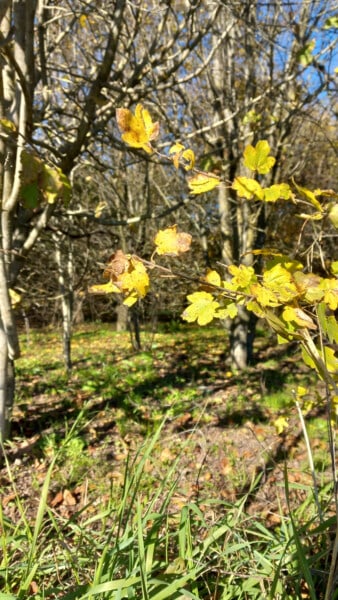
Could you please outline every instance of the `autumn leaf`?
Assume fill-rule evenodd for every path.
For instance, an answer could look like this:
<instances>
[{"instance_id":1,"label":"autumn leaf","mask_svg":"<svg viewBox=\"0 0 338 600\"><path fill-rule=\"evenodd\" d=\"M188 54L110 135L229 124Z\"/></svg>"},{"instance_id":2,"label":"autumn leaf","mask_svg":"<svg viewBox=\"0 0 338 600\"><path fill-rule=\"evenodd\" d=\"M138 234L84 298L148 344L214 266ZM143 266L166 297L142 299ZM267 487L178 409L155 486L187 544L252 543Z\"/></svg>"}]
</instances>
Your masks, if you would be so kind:
<instances>
[{"instance_id":1,"label":"autumn leaf","mask_svg":"<svg viewBox=\"0 0 338 600\"><path fill-rule=\"evenodd\" d=\"M150 142L158 137L159 129L159 122L153 123L153 122L149 113L141 104L137 104L134 116L129 109L123 108L118 108L116 111L116 117L118 126L122 134L122 139L130 146L136 148L141 148L148 153L154 152L150 143Z\"/></svg>"},{"instance_id":2,"label":"autumn leaf","mask_svg":"<svg viewBox=\"0 0 338 600\"><path fill-rule=\"evenodd\" d=\"M288 418L282 415L281 414L278 418L273 421L273 426L274 424L277 434L280 435L288 426Z\"/></svg>"},{"instance_id":3,"label":"autumn leaf","mask_svg":"<svg viewBox=\"0 0 338 600\"><path fill-rule=\"evenodd\" d=\"M216 176L208 173L199 173L194 176L188 179L188 185L190 189L190 193L195 194L199 194L210 191L216 187L220 184L220 179Z\"/></svg>"},{"instance_id":4,"label":"autumn leaf","mask_svg":"<svg viewBox=\"0 0 338 600\"><path fill-rule=\"evenodd\" d=\"M324 300L328 306L332 310L336 310L338 307L338 279L322 278L319 286L324 292Z\"/></svg>"},{"instance_id":5,"label":"autumn leaf","mask_svg":"<svg viewBox=\"0 0 338 600\"><path fill-rule=\"evenodd\" d=\"M335 354L334 349L327 346L324 346L322 350L318 348L317 349L318 354L324 363L327 370L331 373L336 374L338 371L338 360ZM322 379L322 374L318 370L317 366L313 358L307 351L303 345L302 350L302 356L304 363L310 367L315 369L318 373Z\"/></svg>"},{"instance_id":6,"label":"autumn leaf","mask_svg":"<svg viewBox=\"0 0 338 600\"><path fill-rule=\"evenodd\" d=\"M282 265L278 263L271 268L265 271L263 275L263 285L267 288L276 293L278 297L281 302L288 302L294 298L298 296L299 293L295 284L292 280L292 274Z\"/></svg>"},{"instance_id":7,"label":"autumn leaf","mask_svg":"<svg viewBox=\"0 0 338 600\"><path fill-rule=\"evenodd\" d=\"M249 266L241 265L238 267L235 265L230 265L228 268L229 273L233 276L231 281L237 289L246 289L251 283L255 283L257 279L253 267Z\"/></svg>"},{"instance_id":8,"label":"autumn leaf","mask_svg":"<svg viewBox=\"0 0 338 600\"><path fill-rule=\"evenodd\" d=\"M316 193L302 186L299 186L293 179L293 184L295 187L298 193L311 203L317 210L320 214L323 210L323 208L320 202L318 201L317 196L321 195L320 190L316 190Z\"/></svg>"},{"instance_id":9,"label":"autumn leaf","mask_svg":"<svg viewBox=\"0 0 338 600\"><path fill-rule=\"evenodd\" d=\"M121 290L117 286L112 283L112 281L110 281L104 284L95 284L91 286L90 287L88 291L93 294L102 294L121 293Z\"/></svg>"},{"instance_id":10,"label":"autumn leaf","mask_svg":"<svg viewBox=\"0 0 338 600\"><path fill-rule=\"evenodd\" d=\"M204 279L206 282L214 286L221 287L222 285L221 277L220 276L218 272L214 270L209 270L204 278Z\"/></svg>"},{"instance_id":11,"label":"autumn leaf","mask_svg":"<svg viewBox=\"0 0 338 600\"><path fill-rule=\"evenodd\" d=\"M332 224L335 228L336 229L338 229L338 203L336 203L331 206L329 211L328 216Z\"/></svg>"},{"instance_id":12,"label":"autumn leaf","mask_svg":"<svg viewBox=\"0 0 338 600\"><path fill-rule=\"evenodd\" d=\"M297 307L286 306L282 314L283 318L287 322L294 322L300 327L304 328L305 327L312 330L317 328L311 317L301 309Z\"/></svg>"},{"instance_id":13,"label":"autumn leaf","mask_svg":"<svg viewBox=\"0 0 338 600\"><path fill-rule=\"evenodd\" d=\"M221 317L217 313L220 306L218 302L214 300L212 294L204 291L200 291L186 296L190 304L184 311L181 317L188 322L192 322L196 321L200 325L205 325L211 322L216 317Z\"/></svg>"},{"instance_id":14,"label":"autumn leaf","mask_svg":"<svg viewBox=\"0 0 338 600\"><path fill-rule=\"evenodd\" d=\"M181 143L176 143L170 148L169 153L170 155L173 154L172 158L174 166L178 169L181 164L187 171L193 169L195 162L195 157L194 152L190 149L186 149Z\"/></svg>"},{"instance_id":15,"label":"autumn leaf","mask_svg":"<svg viewBox=\"0 0 338 600\"><path fill-rule=\"evenodd\" d=\"M104 277L113 280L111 281L116 281L121 274L128 271L130 260L130 255L125 255L121 249L118 249L109 259L107 266L103 274Z\"/></svg>"},{"instance_id":16,"label":"autumn leaf","mask_svg":"<svg viewBox=\"0 0 338 600\"><path fill-rule=\"evenodd\" d=\"M173 155L172 157L173 163L176 169L180 168L179 167L180 160L184 147L183 145L179 143L175 143L169 150L169 155Z\"/></svg>"},{"instance_id":17,"label":"autumn leaf","mask_svg":"<svg viewBox=\"0 0 338 600\"><path fill-rule=\"evenodd\" d=\"M243 177L236 177L232 185L232 189L236 190L240 197L243 197L247 199L258 198L262 201L264 197L264 193L262 188L259 183L255 180L251 178Z\"/></svg>"},{"instance_id":18,"label":"autumn leaf","mask_svg":"<svg viewBox=\"0 0 338 600\"><path fill-rule=\"evenodd\" d=\"M291 187L287 184L283 183L281 184L275 184L267 188L263 189L264 200L267 202L275 202L279 199L283 199L287 200L292 197Z\"/></svg>"},{"instance_id":19,"label":"autumn leaf","mask_svg":"<svg viewBox=\"0 0 338 600\"><path fill-rule=\"evenodd\" d=\"M275 158L269 155L270 150L270 146L266 140L262 140L257 143L255 147L249 145L245 148L244 153L244 163L246 167L253 171L256 171L260 174L267 174L271 169L275 163Z\"/></svg>"},{"instance_id":20,"label":"autumn leaf","mask_svg":"<svg viewBox=\"0 0 338 600\"><path fill-rule=\"evenodd\" d=\"M174 225L164 230L160 230L156 235L154 240L156 247L156 251L158 255L162 255L177 256L189 250L191 244L192 236L189 234L182 232L181 233L177 232L177 225Z\"/></svg>"},{"instance_id":21,"label":"autumn leaf","mask_svg":"<svg viewBox=\"0 0 338 600\"><path fill-rule=\"evenodd\" d=\"M276 294L270 289L257 283L250 286L250 292L261 306L264 307L270 306L271 307L275 307L279 306L280 302Z\"/></svg>"},{"instance_id":22,"label":"autumn leaf","mask_svg":"<svg viewBox=\"0 0 338 600\"><path fill-rule=\"evenodd\" d=\"M317 308L317 314L321 329L328 338L330 342L338 344L338 323L334 315L326 315L327 312L325 303L320 303Z\"/></svg>"},{"instance_id":23,"label":"autumn leaf","mask_svg":"<svg viewBox=\"0 0 338 600\"><path fill-rule=\"evenodd\" d=\"M143 297L147 294L149 287L149 277L146 268L142 262L136 258L132 257L130 261L130 264L128 272L123 273L119 276L118 281L123 291L131 293L136 293L139 298Z\"/></svg>"},{"instance_id":24,"label":"autumn leaf","mask_svg":"<svg viewBox=\"0 0 338 600\"><path fill-rule=\"evenodd\" d=\"M304 273L301 271L296 271L293 275L293 279L298 290L303 299L310 303L316 302L322 299L324 295L324 290L320 287L321 279L319 276L313 273Z\"/></svg>"}]
</instances>

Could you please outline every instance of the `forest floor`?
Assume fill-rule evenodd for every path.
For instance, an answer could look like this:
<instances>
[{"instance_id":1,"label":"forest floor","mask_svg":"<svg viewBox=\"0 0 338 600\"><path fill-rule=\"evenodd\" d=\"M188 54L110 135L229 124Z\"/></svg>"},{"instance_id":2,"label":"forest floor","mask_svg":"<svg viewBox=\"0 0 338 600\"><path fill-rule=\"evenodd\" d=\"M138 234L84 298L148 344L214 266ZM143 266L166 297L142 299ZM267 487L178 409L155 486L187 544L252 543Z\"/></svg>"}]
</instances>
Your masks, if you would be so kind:
<instances>
[{"instance_id":1,"label":"forest floor","mask_svg":"<svg viewBox=\"0 0 338 600\"><path fill-rule=\"evenodd\" d=\"M277 527L289 504L296 506L312 493L313 483L303 432L294 400L299 390L320 488L330 481L330 472L324 399L324 391L301 361L298 351L293 345L276 345L274 338L261 334L256 341L256 364L243 372L235 374L228 366L226 337L223 330L212 328L198 329L183 327L156 334L143 333L143 351L134 352L128 334L114 332L110 325L93 324L79 328L73 336L73 370L69 376L63 367L61 333L55 330L33 331L21 334L22 354L17 366L17 400L13 414L12 439L5 446L9 468L2 465L0 472L0 488L4 515L14 521L19 517L13 486L19 495L27 517L34 519L42 486L52 457L59 451L59 457L49 490L48 503L52 510L68 518L73 514L89 514L104 503L114 490L122 486L127 458L135 455L143 442L151 436L165 419L158 439L144 469L142 487L145 498L162 481L169 468L177 461L173 475L178 481L171 503L178 508L193 499L213 519L220 503L235 500L248 493L245 511L262 519L267 526ZM285 493L286 471L289 483L289 497ZM63 447L63 439L70 433L70 441Z\"/></svg>"}]
</instances>

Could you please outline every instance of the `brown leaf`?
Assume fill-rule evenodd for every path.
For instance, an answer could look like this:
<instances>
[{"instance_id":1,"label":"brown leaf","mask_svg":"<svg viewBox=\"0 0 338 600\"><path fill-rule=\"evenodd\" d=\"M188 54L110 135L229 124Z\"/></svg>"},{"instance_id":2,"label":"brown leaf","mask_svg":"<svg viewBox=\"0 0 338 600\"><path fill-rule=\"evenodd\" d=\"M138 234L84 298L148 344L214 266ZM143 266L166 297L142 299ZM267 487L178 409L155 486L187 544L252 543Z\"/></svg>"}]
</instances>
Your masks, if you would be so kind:
<instances>
[{"instance_id":1,"label":"brown leaf","mask_svg":"<svg viewBox=\"0 0 338 600\"><path fill-rule=\"evenodd\" d=\"M69 490L65 489L63 495L63 500L65 505L68 506L73 506L77 503L76 500L76 499Z\"/></svg>"},{"instance_id":2,"label":"brown leaf","mask_svg":"<svg viewBox=\"0 0 338 600\"><path fill-rule=\"evenodd\" d=\"M113 281L119 277L122 274L128 271L129 265L129 258L124 254L122 250L119 249L110 257L106 268L103 274L104 277Z\"/></svg>"}]
</instances>

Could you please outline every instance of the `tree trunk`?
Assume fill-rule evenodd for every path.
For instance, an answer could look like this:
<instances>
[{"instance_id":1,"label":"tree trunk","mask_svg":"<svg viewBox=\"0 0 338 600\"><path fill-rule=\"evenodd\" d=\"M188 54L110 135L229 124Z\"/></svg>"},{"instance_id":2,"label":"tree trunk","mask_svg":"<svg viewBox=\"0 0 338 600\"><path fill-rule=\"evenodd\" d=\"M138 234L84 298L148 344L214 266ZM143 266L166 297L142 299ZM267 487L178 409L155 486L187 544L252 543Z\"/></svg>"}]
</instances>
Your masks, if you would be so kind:
<instances>
[{"instance_id":1,"label":"tree trunk","mask_svg":"<svg viewBox=\"0 0 338 600\"><path fill-rule=\"evenodd\" d=\"M72 367L71 352L72 323L73 303L72 267L72 258L71 243L70 239L66 240L64 235L57 233L54 234L55 250L55 259L57 264L59 287L61 299L63 334L63 350L65 365L68 372L70 372ZM63 246L68 243L66 254Z\"/></svg>"},{"instance_id":2,"label":"tree trunk","mask_svg":"<svg viewBox=\"0 0 338 600\"><path fill-rule=\"evenodd\" d=\"M121 302L117 307L116 310L117 319L116 324L116 331L120 332L127 331L128 327L128 307Z\"/></svg>"},{"instance_id":3,"label":"tree trunk","mask_svg":"<svg viewBox=\"0 0 338 600\"><path fill-rule=\"evenodd\" d=\"M235 319L231 320L228 327L229 331L231 366L238 371L244 369L253 362L253 345L255 337L255 332L257 320L256 316L248 311L244 307L240 306L238 308L238 315Z\"/></svg>"}]
</instances>

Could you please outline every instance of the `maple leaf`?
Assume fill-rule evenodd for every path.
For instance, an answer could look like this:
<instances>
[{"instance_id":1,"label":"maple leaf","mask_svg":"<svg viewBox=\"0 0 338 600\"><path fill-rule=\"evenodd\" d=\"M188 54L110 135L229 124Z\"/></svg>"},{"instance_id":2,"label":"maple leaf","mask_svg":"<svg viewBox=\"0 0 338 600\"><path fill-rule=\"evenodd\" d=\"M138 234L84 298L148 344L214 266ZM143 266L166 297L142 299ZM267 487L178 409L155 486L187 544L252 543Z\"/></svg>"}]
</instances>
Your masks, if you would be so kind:
<instances>
[{"instance_id":1,"label":"maple leaf","mask_svg":"<svg viewBox=\"0 0 338 600\"><path fill-rule=\"evenodd\" d=\"M263 201L264 196L264 192L258 181L251 178L243 177L236 177L232 185L232 189L236 190L240 196L248 199L257 198Z\"/></svg>"},{"instance_id":2,"label":"maple leaf","mask_svg":"<svg viewBox=\"0 0 338 600\"><path fill-rule=\"evenodd\" d=\"M148 153L152 153L153 151L150 141L154 140L158 136L159 130L159 122L153 123L153 122L149 113L141 104L137 104L134 116L129 109L123 108L118 108L116 111L117 124L122 134L122 139L130 146L136 148L141 148Z\"/></svg>"},{"instance_id":3,"label":"maple leaf","mask_svg":"<svg viewBox=\"0 0 338 600\"><path fill-rule=\"evenodd\" d=\"M284 183L280 184L275 184L267 188L264 188L263 191L264 200L267 202L275 202L279 199L283 199L288 200L292 196L291 187L287 184Z\"/></svg>"},{"instance_id":4,"label":"maple leaf","mask_svg":"<svg viewBox=\"0 0 338 600\"><path fill-rule=\"evenodd\" d=\"M220 184L220 179L215 175L207 173L199 173L194 176L188 179L188 185L190 189L190 193L195 194L199 194L210 191L216 187Z\"/></svg>"},{"instance_id":5,"label":"maple leaf","mask_svg":"<svg viewBox=\"0 0 338 600\"><path fill-rule=\"evenodd\" d=\"M132 257L130 261L130 264L128 272L123 273L119 276L118 281L123 291L131 293L132 295L136 294L140 298L144 297L147 293L149 288L149 277L146 268L142 262L136 258Z\"/></svg>"},{"instance_id":6,"label":"maple leaf","mask_svg":"<svg viewBox=\"0 0 338 600\"><path fill-rule=\"evenodd\" d=\"M279 306L280 302L276 295L272 290L267 288L263 286L258 283L256 283L250 286L250 291L257 301L262 307L267 306L274 307Z\"/></svg>"},{"instance_id":7,"label":"maple leaf","mask_svg":"<svg viewBox=\"0 0 338 600\"><path fill-rule=\"evenodd\" d=\"M181 317L188 322L192 322L196 321L200 325L205 325L211 322L216 316L223 318L217 312L220 306L218 302L214 300L212 294L204 291L200 291L186 296L190 304L184 311Z\"/></svg>"},{"instance_id":8,"label":"maple leaf","mask_svg":"<svg viewBox=\"0 0 338 600\"><path fill-rule=\"evenodd\" d=\"M324 290L320 288L321 279L319 276L313 273L304 273L301 271L297 271L293 273L293 279L299 292L304 299L305 300L310 303L316 302L322 299L324 295Z\"/></svg>"},{"instance_id":9,"label":"maple leaf","mask_svg":"<svg viewBox=\"0 0 338 600\"><path fill-rule=\"evenodd\" d=\"M238 267L235 265L229 265L228 269L231 275L233 276L231 282L235 288L232 289L246 289L251 283L255 283L257 279L253 267L249 266L241 265Z\"/></svg>"},{"instance_id":10,"label":"maple leaf","mask_svg":"<svg viewBox=\"0 0 338 600\"><path fill-rule=\"evenodd\" d=\"M174 225L164 230L160 230L156 235L154 240L156 247L156 251L158 255L165 255L176 256L189 250L191 244L192 236L189 234L182 232L181 233L177 232L177 225Z\"/></svg>"},{"instance_id":11,"label":"maple leaf","mask_svg":"<svg viewBox=\"0 0 338 600\"><path fill-rule=\"evenodd\" d=\"M278 263L271 268L265 271L263 275L263 283L265 287L277 294L279 300L283 302L287 302L299 295L299 293L295 284L292 280L292 275L285 267Z\"/></svg>"},{"instance_id":12,"label":"maple leaf","mask_svg":"<svg viewBox=\"0 0 338 600\"><path fill-rule=\"evenodd\" d=\"M257 143L255 147L251 145L247 146L244 151L244 163L246 167L253 171L256 171L260 174L267 174L271 169L275 163L276 159L269 155L270 150L270 146L266 140L262 140Z\"/></svg>"},{"instance_id":13,"label":"maple leaf","mask_svg":"<svg viewBox=\"0 0 338 600\"><path fill-rule=\"evenodd\" d=\"M128 271L130 259L130 255L126 255L122 250L118 249L109 259L107 266L103 274L104 277L112 281L116 281L121 274Z\"/></svg>"}]
</instances>

